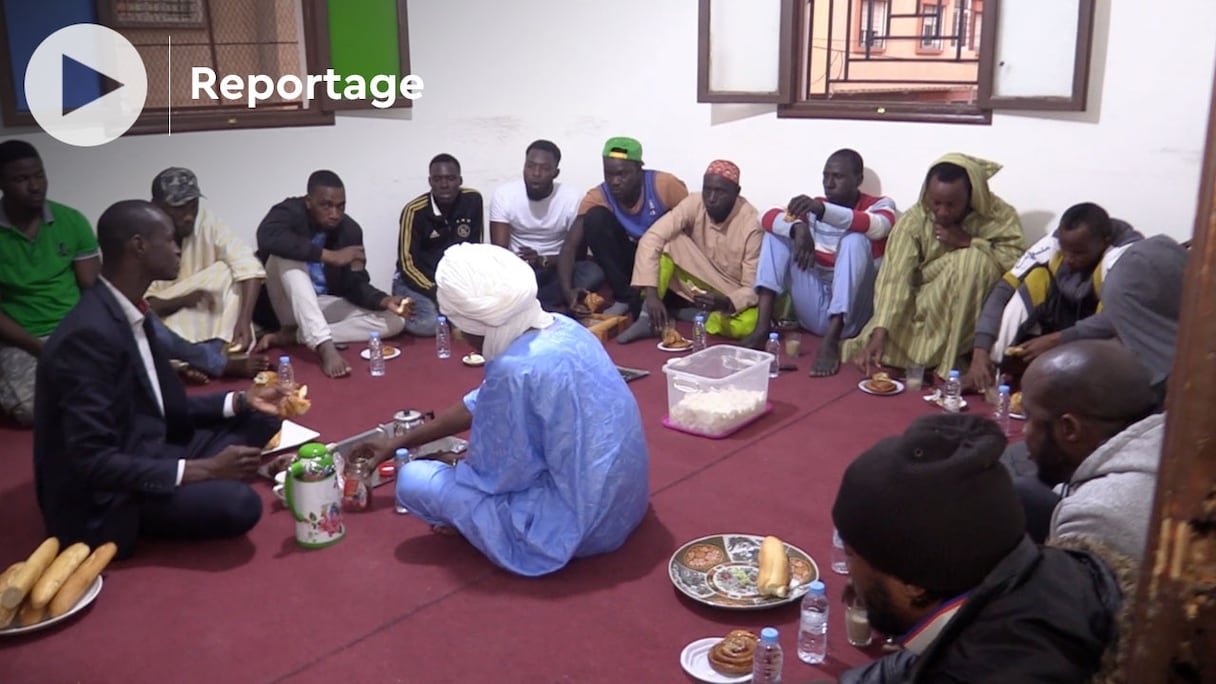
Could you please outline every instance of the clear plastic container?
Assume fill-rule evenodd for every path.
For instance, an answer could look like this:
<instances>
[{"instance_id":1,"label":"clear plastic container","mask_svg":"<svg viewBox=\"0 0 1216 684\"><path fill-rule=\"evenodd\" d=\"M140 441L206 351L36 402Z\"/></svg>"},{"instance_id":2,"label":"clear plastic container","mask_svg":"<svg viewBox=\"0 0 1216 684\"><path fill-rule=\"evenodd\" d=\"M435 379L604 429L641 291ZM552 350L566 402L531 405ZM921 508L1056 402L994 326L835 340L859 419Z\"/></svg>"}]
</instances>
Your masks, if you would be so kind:
<instances>
[{"instance_id":1,"label":"clear plastic container","mask_svg":"<svg viewBox=\"0 0 1216 684\"><path fill-rule=\"evenodd\" d=\"M668 396L668 421L672 427L699 435L717 437L727 434L765 412L769 383L768 371L774 355L768 353L731 345L716 345L682 358L670 360L662 369L667 376Z\"/></svg>"}]
</instances>

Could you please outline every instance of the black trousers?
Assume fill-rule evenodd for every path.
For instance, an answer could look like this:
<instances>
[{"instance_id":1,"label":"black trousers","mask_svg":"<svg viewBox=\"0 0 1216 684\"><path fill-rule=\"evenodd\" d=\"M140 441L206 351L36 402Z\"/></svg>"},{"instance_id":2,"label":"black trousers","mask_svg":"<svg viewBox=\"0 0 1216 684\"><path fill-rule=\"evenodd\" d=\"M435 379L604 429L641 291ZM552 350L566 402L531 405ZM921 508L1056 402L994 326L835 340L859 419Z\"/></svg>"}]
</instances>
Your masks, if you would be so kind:
<instances>
[{"instance_id":1,"label":"black trousers","mask_svg":"<svg viewBox=\"0 0 1216 684\"><path fill-rule=\"evenodd\" d=\"M592 251L596 261L604 271L605 279L611 288L616 301L633 303L636 298L631 283L637 244L624 229L611 210L603 207L595 207L586 213L583 218L584 237L586 244Z\"/></svg>"},{"instance_id":2,"label":"black trousers","mask_svg":"<svg viewBox=\"0 0 1216 684\"><path fill-rule=\"evenodd\" d=\"M140 494L135 497L135 511L138 517L138 525L125 526L126 533L114 541L118 544L120 557L130 556L137 537L171 538L197 540L232 537L243 535L259 521L263 508L262 499L249 485L239 481L212 480L179 486L172 493L161 495ZM197 429L189 444L182 446L169 446L170 450L181 451L172 458L196 459L214 456L227 446L240 445L262 447L281 427L281 421L260 413L245 413L230 419L211 429Z\"/></svg>"}]
</instances>

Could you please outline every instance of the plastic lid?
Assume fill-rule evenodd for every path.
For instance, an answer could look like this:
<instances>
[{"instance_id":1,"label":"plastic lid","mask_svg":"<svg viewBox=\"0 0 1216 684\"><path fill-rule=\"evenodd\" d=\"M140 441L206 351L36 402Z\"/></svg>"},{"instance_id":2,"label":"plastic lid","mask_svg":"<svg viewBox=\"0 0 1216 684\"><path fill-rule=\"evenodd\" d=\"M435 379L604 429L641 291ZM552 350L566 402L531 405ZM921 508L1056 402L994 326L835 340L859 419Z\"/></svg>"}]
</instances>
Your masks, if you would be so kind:
<instances>
[{"instance_id":1,"label":"plastic lid","mask_svg":"<svg viewBox=\"0 0 1216 684\"><path fill-rule=\"evenodd\" d=\"M372 331L370 334L370 338L375 339L379 339L380 335L378 331Z\"/></svg>"},{"instance_id":2,"label":"plastic lid","mask_svg":"<svg viewBox=\"0 0 1216 684\"><path fill-rule=\"evenodd\" d=\"M825 594L826 590L826 586L821 580L815 580L808 584L808 590L810 593L821 594Z\"/></svg>"},{"instance_id":3,"label":"plastic lid","mask_svg":"<svg viewBox=\"0 0 1216 684\"><path fill-rule=\"evenodd\" d=\"M318 458L328 455L329 451L326 446L320 443L313 442L302 445L297 453L299 458Z\"/></svg>"},{"instance_id":4,"label":"plastic lid","mask_svg":"<svg viewBox=\"0 0 1216 684\"><path fill-rule=\"evenodd\" d=\"M766 627L761 630L761 640L766 642L775 643L778 639L778 630L773 627Z\"/></svg>"},{"instance_id":5,"label":"plastic lid","mask_svg":"<svg viewBox=\"0 0 1216 684\"><path fill-rule=\"evenodd\" d=\"M697 313L695 317L695 320L699 322L704 322L706 319L706 315L703 313Z\"/></svg>"},{"instance_id":6,"label":"plastic lid","mask_svg":"<svg viewBox=\"0 0 1216 684\"><path fill-rule=\"evenodd\" d=\"M279 363L282 364L286 364L290 363L290 357L287 355L283 355L279 357Z\"/></svg>"},{"instance_id":7,"label":"plastic lid","mask_svg":"<svg viewBox=\"0 0 1216 684\"><path fill-rule=\"evenodd\" d=\"M1010 386L1006 384L1003 384L998 387L998 393L1009 393L1011 390Z\"/></svg>"},{"instance_id":8,"label":"plastic lid","mask_svg":"<svg viewBox=\"0 0 1216 684\"><path fill-rule=\"evenodd\" d=\"M437 323L445 323L447 320L446 316L442 315L438 315L436 319Z\"/></svg>"},{"instance_id":9,"label":"plastic lid","mask_svg":"<svg viewBox=\"0 0 1216 684\"><path fill-rule=\"evenodd\" d=\"M408 457L409 453L408 448L397 448L394 455L398 458L404 458Z\"/></svg>"},{"instance_id":10,"label":"plastic lid","mask_svg":"<svg viewBox=\"0 0 1216 684\"><path fill-rule=\"evenodd\" d=\"M949 377L952 378L959 378L961 374L959 370L955 369L954 369L949 372Z\"/></svg>"},{"instance_id":11,"label":"plastic lid","mask_svg":"<svg viewBox=\"0 0 1216 684\"><path fill-rule=\"evenodd\" d=\"M779 334L776 332L770 332L768 336L769 340L776 340L779 338Z\"/></svg>"}]
</instances>

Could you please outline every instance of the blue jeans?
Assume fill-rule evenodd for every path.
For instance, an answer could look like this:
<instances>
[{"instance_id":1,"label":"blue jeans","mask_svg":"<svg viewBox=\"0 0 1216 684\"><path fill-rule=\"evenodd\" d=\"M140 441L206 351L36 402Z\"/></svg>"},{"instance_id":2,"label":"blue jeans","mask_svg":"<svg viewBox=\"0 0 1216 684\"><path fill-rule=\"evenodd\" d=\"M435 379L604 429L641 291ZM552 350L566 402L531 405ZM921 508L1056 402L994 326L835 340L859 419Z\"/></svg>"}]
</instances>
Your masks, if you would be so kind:
<instances>
[{"instance_id":1,"label":"blue jeans","mask_svg":"<svg viewBox=\"0 0 1216 684\"><path fill-rule=\"evenodd\" d=\"M436 321L438 314L437 305L426 295L412 289L404 283L399 272L394 277L392 285L392 292L393 296L408 297L413 300L413 317L405 319L404 331L417 337L435 337Z\"/></svg>"},{"instance_id":2,"label":"blue jeans","mask_svg":"<svg viewBox=\"0 0 1216 684\"><path fill-rule=\"evenodd\" d=\"M788 238L766 233L763 239L760 259L755 284L778 294L789 291L801 327L819 336L826 334L832 316L844 314L844 325L841 337L845 339L857 336L872 316L874 303L874 289L878 266L872 255L871 244L864 234L852 233L841 239L833 269L815 265L809 271L799 268L793 258L793 242Z\"/></svg>"}]
</instances>

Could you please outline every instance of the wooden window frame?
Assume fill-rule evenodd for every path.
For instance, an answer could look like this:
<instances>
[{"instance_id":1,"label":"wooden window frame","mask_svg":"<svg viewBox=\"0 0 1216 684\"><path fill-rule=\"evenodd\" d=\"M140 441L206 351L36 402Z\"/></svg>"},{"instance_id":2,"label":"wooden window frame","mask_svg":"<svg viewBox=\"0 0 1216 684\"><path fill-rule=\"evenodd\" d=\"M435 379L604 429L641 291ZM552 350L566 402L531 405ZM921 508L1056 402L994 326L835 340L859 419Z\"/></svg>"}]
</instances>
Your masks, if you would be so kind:
<instances>
[{"instance_id":1,"label":"wooden window frame","mask_svg":"<svg viewBox=\"0 0 1216 684\"><path fill-rule=\"evenodd\" d=\"M964 28L974 36L976 18L982 16L978 33L981 50L974 50L974 41L962 50L972 53L978 61L977 98L972 104L941 104L924 102L809 99L804 93L810 74L809 50L803 29L807 25L809 6L805 0L781 2L781 51L777 93L709 92L710 0L699 0L698 75L698 101L710 103L767 103L777 105L777 118L813 118L971 124L990 125L995 110L1084 111L1087 105L1096 0L1078 0L1079 19L1074 55L1073 87L1070 97L999 97L993 95L1001 2L1017 2L1013 0L985 0L981 11L971 8L971 25ZM850 27L850 52L855 41Z\"/></svg>"}]
</instances>

